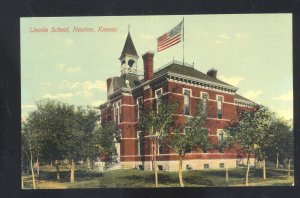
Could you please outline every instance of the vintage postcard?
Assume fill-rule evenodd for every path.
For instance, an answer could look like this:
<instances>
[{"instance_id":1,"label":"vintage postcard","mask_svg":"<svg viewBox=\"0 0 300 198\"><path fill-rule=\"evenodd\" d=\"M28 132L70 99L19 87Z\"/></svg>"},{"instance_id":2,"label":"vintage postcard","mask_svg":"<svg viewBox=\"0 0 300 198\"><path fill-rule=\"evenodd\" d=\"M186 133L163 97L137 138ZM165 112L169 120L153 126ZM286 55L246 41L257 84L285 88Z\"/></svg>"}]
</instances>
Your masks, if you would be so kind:
<instances>
[{"instance_id":1,"label":"vintage postcard","mask_svg":"<svg viewBox=\"0 0 300 198\"><path fill-rule=\"evenodd\" d=\"M290 186L294 184L293 109L292 14L220 14L214 15L130 16L90 17L33 17L20 19L21 53L21 95L22 121L21 142L22 174L20 178L23 189L110 188L202 187Z\"/></svg>"}]
</instances>

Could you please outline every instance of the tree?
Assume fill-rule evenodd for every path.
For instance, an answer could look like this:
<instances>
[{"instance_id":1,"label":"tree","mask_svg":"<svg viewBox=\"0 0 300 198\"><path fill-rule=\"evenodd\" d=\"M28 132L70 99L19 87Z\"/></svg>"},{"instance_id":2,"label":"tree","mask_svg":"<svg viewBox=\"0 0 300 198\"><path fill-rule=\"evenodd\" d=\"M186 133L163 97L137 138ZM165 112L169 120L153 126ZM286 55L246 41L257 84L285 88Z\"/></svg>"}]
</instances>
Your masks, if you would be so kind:
<instances>
[{"instance_id":1,"label":"tree","mask_svg":"<svg viewBox=\"0 0 300 198\"><path fill-rule=\"evenodd\" d=\"M158 108L154 108L156 107L156 105L152 106L147 109L144 110L139 120L139 126L142 130L144 133L148 133L148 134L151 138L152 151L153 155L153 162L155 177L155 186L158 187L158 173L156 160L157 152L157 145L162 141L162 137L166 134L168 133L169 126L170 126L173 120L173 116L172 112L174 111L176 107L176 103L168 102L164 101L163 103L158 105Z\"/></svg>"},{"instance_id":2,"label":"tree","mask_svg":"<svg viewBox=\"0 0 300 198\"><path fill-rule=\"evenodd\" d=\"M293 132L294 131L290 130L285 135L281 137L283 140L283 152L284 158L288 160L288 176L290 179L291 165L291 161L293 160L294 156L294 137Z\"/></svg>"},{"instance_id":3,"label":"tree","mask_svg":"<svg viewBox=\"0 0 300 198\"><path fill-rule=\"evenodd\" d=\"M64 114L63 107L64 106L61 102L53 100L41 100L36 103L37 106L37 110L33 112L38 116L31 117L33 116L29 115L29 121L34 127L36 129L41 133L39 141L42 145L41 150L42 156L41 160L46 163L50 163L54 165L56 169L57 174L57 180L60 180L60 174L59 165L61 160L63 159L62 150L60 150L58 146L60 139L63 135L66 127L65 118L66 120L66 115Z\"/></svg>"},{"instance_id":4,"label":"tree","mask_svg":"<svg viewBox=\"0 0 300 198\"><path fill-rule=\"evenodd\" d=\"M96 112L89 109L77 108L73 105L69 105L58 101L50 100L46 100L37 102L37 110L31 113L29 116L27 126L29 132L40 135L38 141L41 146L39 150L43 161L50 163L54 162L57 172L57 179L60 180L59 167L59 162L63 159L68 159L70 163L70 181L73 182L75 173L75 162L92 155L89 150L89 145L87 141L92 140L92 132L94 129L98 116Z\"/></svg>"},{"instance_id":5,"label":"tree","mask_svg":"<svg viewBox=\"0 0 300 198\"><path fill-rule=\"evenodd\" d=\"M281 119L275 119L271 124L270 129L269 127L270 139L270 143L268 147L267 146L267 151L269 159L274 159L272 160L276 161L276 168L280 167L279 166L279 162L284 160L286 150L285 145L287 145L287 135L288 135L290 131L290 127L287 123L287 122Z\"/></svg>"},{"instance_id":6,"label":"tree","mask_svg":"<svg viewBox=\"0 0 300 198\"><path fill-rule=\"evenodd\" d=\"M178 154L179 165L178 172L179 181L181 187L185 187L184 186L182 171L182 163L186 153L190 152L192 150L202 148L200 149L206 150L212 147L212 145L208 137L208 132L207 128L202 127L205 125L207 117L206 112L203 108L203 105L199 102L197 111L195 116L190 119L186 124L184 129L184 133L180 132L180 130L174 130L174 134L165 134L164 138L164 142L174 151Z\"/></svg>"},{"instance_id":7,"label":"tree","mask_svg":"<svg viewBox=\"0 0 300 198\"><path fill-rule=\"evenodd\" d=\"M222 151L223 153L224 149L227 149L228 150L232 148L234 143L232 136L228 136L225 132L225 134L223 134L223 139L219 140L218 145L217 144L219 152ZM228 185L229 179L229 173L227 163L226 165L225 170L226 174L225 172L226 181L226 185Z\"/></svg>"},{"instance_id":8,"label":"tree","mask_svg":"<svg viewBox=\"0 0 300 198\"><path fill-rule=\"evenodd\" d=\"M91 146L89 146L87 140L92 140L92 133L95 127L98 118L97 113L89 109L84 109L80 107L76 108L72 105L62 104L61 109L62 116L65 127L64 131L61 135L59 140L57 140L58 144L58 148L62 153L64 159L68 159L70 166L70 181L71 183L75 181L75 166L76 162L87 158L87 156L93 157L94 151L89 151L89 149L95 149Z\"/></svg>"},{"instance_id":9,"label":"tree","mask_svg":"<svg viewBox=\"0 0 300 198\"><path fill-rule=\"evenodd\" d=\"M95 131L96 124L99 119L99 114L94 110L89 107L88 106L85 110L80 107L77 111L76 117L78 118L76 120L79 124L79 130L83 132L83 135L81 144L83 144L82 153L82 157L85 162L86 160L87 166L87 170L89 171L94 168L93 167L94 160L98 157L99 157L99 150L96 146L97 142L96 143L97 137Z\"/></svg>"},{"instance_id":10,"label":"tree","mask_svg":"<svg viewBox=\"0 0 300 198\"><path fill-rule=\"evenodd\" d=\"M233 121L224 131L231 137L233 141L241 145L243 149L247 154L247 163L246 180L245 185L248 186L248 179L250 167L250 155L256 153L260 148L261 150L260 154L262 155L262 158L265 162L265 155L264 151L265 143L264 141L266 137L269 127L272 121L272 115L270 111L265 107L261 106L257 106L253 111L240 111L238 114L238 121ZM265 165L263 171L263 175L265 175Z\"/></svg>"},{"instance_id":11,"label":"tree","mask_svg":"<svg viewBox=\"0 0 300 198\"><path fill-rule=\"evenodd\" d=\"M110 122L105 124L100 127L97 127L94 132L95 133L94 144L97 149L98 155L100 155L101 158L108 159L113 159L113 158L116 153L115 143L115 139L118 140L119 140L120 136L120 133L114 122Z\"/></svg>"},{"instance_id":12,"label":"tree","mask_svg":"<svg viewBox=\"0 0 300 198\"><path fill-rule=\"evenodd\" d=\"M39 152L40 154L41 146L42 146L39 140L41 138L41 134L32 121L33 120L38 116L37 112L34 112L29 115L28 122L22 124L23 129L21 135L21 141L22 141L21 145L22 153L25 154L29 162L30 168L31 169L32 181L33 189L36 189L34 167L33 162L34 164L34 158L38 158Z\"/></svg>"}]
</instances>

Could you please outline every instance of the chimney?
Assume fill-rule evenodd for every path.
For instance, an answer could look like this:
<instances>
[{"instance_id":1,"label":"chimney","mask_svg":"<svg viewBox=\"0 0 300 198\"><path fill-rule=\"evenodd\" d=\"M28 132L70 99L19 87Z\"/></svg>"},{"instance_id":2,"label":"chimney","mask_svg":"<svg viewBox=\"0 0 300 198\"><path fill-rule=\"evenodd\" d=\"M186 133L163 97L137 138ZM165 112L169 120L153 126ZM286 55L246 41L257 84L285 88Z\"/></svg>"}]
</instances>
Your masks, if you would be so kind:
<instances>
[{"instance_id":1,"label":"chimney","mask_svg":"<svg viewBox=\"0 0 300 198\"><path fill-rule=\"evenodd\" d=\"M144 81L151 80L153 75L153 62L154 52L150 51L147 52L142 56L144 64Z\"/></svg>"},{"instance_id":2,"label":"chimney","mask_svg":"<svg viewBox=\"0 0 300 198\"><path fill-rule=\"evenodd\" d=\"M107 94L109 91L110 87L112 83L112 78L108 78L106 81L107 83Z\"/></svg>"},{"instance_id":3,"label":"chimney","mask_svg":"<svg viewBox=\"0 0 300 198\"><path fill-rule=\"evenodd\" d=\"M213 68L212 68L207 71L207 75L213 78L217 78L217 70Z\"/></svg>"}]
</instances>

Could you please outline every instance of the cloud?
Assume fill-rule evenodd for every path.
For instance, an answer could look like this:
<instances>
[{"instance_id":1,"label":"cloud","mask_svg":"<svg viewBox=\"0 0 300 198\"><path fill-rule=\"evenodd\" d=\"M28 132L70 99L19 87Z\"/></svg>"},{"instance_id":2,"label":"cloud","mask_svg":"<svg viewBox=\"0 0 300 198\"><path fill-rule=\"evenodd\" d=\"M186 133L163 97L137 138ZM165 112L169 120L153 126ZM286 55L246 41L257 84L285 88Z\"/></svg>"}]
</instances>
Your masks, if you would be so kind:
<instances>
[{"instance_id":1,"label":"cloud","mask_svg":"<svg viewBox=\"0 0 300 198\"><path fill-rule=\"evenodd\" d=\"M36 105L29 104L27 105L21 105L21 108L24 109L29 109L36 108Z\"/></svg>"},{"instance_id":2,"label":"cloud","mask_svg":"<svg viewBox=\"0 0 300 198\"><path fill-rule=\"evenodd\" d=\"M94 107L97 107L107 101L101 100L97 100L95 101L94 101L90 104Z\"/></svg>"},{"instance_id":3,"label":"cloud","mask_svg":"<svg viewBox=\"0 0 300 198\"><path fill-rule=\"evenodd\" d=\"M79 88L86 90L97 89L101 91L106 91L107 87L106 89L106 82L104 81L97 80L94 82L90 81L78 82L73 83L71 87L72 89Z\"/></svg>"},{"instance_id":4,"label":"cloud","mask_svg":"<svg viewBox=\"0 0 300 198\"><path fill-rule=\"evenodd\" d=\"M218 45L224 42L225 41L218 40L214 42L216 43L214 44Z\"/></svg>"},{"instance_id":5,"label":"cloud","mask_svg":"<svg viewBox=\"0 0 300 198\"><path fill-rule=\"evenodd\" d=\"M71 88L72 84L71 82L67 80L64 80L59 83L59 87L64 88Z\"/></svg>"},{"instance_id":6,"label":"cloud","mask_svg":"<svg viewBox=\"0 0 300 198\"><path fill-rule=\"evenodd\" d=\"M293 91L291 90L289 90L288 93L286 93L280 96L273 98L274 100L289 101L293 101Z\"/></svg>"},{"instance_id":7,"label":"cloud","mask_svg":"<svg viewBox=\"0 0 300 198\"><path fill-rule=\"evenodd\" d=\"M253 91L255 90L250 90L245 92L244 91L243 96L251 100L254 100L263 93L263 92L259 90Z\"/></svg>"},{"instance_id":8,"label":"cloud","mask_svg":"<svg viewBox=\"0 0 300 198\"><path fill-rule=\"evenodd\" d=\"M240 39L247 39L248 37L248 35L244 33L236 33L235 38Z\"/></svg>"},{"instance_id":9,"label":"cloud","mask_svg":"<svg viewBox=\"0 0 300 198\"><path fill-rule=\"evenodd\" d=\"M41 85L45 86L49 86L53 84L50 82L42 82Z\"/></svg>"},{"instance_id":10,"label":"cloud","mask_svg":"<svg viewBox=\"0 0 300 198\"><path fill-rule=\"evenodd\" d=\"M57 99L65 99L70 98L75 94L71 93L61 93L56 95L48 94L50 93L46 94L43 96L42 97L42 98Z\"/></svg>"},{"instance_id":11,"label":"cloud","mask_svg":"<svg viewBox=\"0 0 300 198\"><path fill-rule=\"evenodd\" d=\"M56 94L48 93L42 96L42 98L57 99L57 100L64 99L68 99L74 97L82 97L87 98L92 96L96 93L95 92L94 90L99 91L105 91L106 93L106 82L104 81L97 80L93 82L93 81L73 82L71 82L67 80L64 80L60 82L58 86L60 86L62 88L67 89L66 93L62 93Z\"/></svg>"},{"instance_id":12,"label":"cloud","mask_svg":"<svg viewBox=\"0 0 300 198\"><path fill-rule=\"evenodd\" d=\"M67 72L72 73L78 73L81 69L81 68L77 66L75 67L67 67L66 70Z\"/></svg>"},{"instance_id":13,"label":"cloud","mask_svg":"<svg viewBox=\"0 0 300 198\"><path fill-rule=\"evenodd\" d=\"M21 122L25 122L27 120L28 116L28 114L24 113L25 114L21 114Z\"/></svg>"},{"instance_id":14,"label":"cloud","mask_svg":"<svg viewBox=\"0 0 300 198\"><path fill-rule=\"evenodd\" d=\"M231 38L231 37L226 34L223 34L219 35L219 38L225 40L227 40Z\"/></svg>"},{"instance_id":15,"label":"cloud","mask_svg":"<svg viewBox=\"0 0 300 198\"><path fill-rule=\"evenodd\" d=\"M124 39L126 38L127 34L120 34L118 35L114 35L113 38L117 38Z\"/></svg>"},{"instance_id":16,"label":"cloud","mask_svg":"<svg viewBox=\"0 0 300 198\"><path fill-rule=\"evenodd\" d=\"M204 37L208 36L208 33L206 32L199 32L197 35L197 37Z\"/></svg>"},{"instance_id":17,"label":"cloud","mask_svg":"<svg viewBox=\"0 0 300 198\"><path fill-rule=\"evenodd\" d=\"M282 106L281 107L275 106L277 107L271 106L270 105L270 110L276 113L278 115L276 116L282 117L287 120L289 120L287 121L293 120L293 108L286 108Z\"/></svg>"},{"instance_id":18,"label":"cloud","mask_svg":"<svg viewBox=\"0 0 300 198\"><path fill-rule=\"evenodd\" d=\"M151 40L155 37L153 35L145 34L141 34L139 35L140 37L141 38L145 40Z\"/></svg>"},{"instance_id":19,"label":"cloud","mask_svg":"<svg viewBox=\"0 0 300 198\"><path fill-rule=\"evenodd\" d=\"M87 97L88 97L92 95L90 91L84 90L83 91L79 91L75 93L76 96Z\"/></svg>"},{"instance_id":20,"label":"cloud","mask_svg":"<svg viewBox=\"0 0 300 198\"><path fill-rule=\"evenodd\" d=\"M69 38L66 38L65 41L66 46L69 47L73 47L74 45L74 43L73 39Z\"/></svg>"},{"instance_id":21,"label":"cloud","mask_svg":"<svg viewBox=\"0 0 300 198\"><path fill-rule=\"evenodd\" d=\"M222 34L218 36L218 40L215 41L215 44L218 45L225 43L225 42L231 38L231 37L226 34Z\"/></svg>"},{"instance_id":22,"label":"cloud","mask_svg":"<svg viewBox=\"0 0 300 198\"><path fill-rule=\"evenodd\" d=\"M60 63L56 66L58 66L59 70L68 72L69 73L78 73L81 69L81 68L77 66L75 67L73 67L67 66L61 63Z\"/></svg>"},{"instance_id":23,"label":"cloud","mask_svg":"<svg viewBox=\"0 0 300 198\"><path fill-rule=\"evenodd\" d=\"M220 76L218 78L223 81L234 86L237 86L240 82L244 80L242 77L234 76L226 77L222 75L218 75Z\"/></svg>"}]
</instances>

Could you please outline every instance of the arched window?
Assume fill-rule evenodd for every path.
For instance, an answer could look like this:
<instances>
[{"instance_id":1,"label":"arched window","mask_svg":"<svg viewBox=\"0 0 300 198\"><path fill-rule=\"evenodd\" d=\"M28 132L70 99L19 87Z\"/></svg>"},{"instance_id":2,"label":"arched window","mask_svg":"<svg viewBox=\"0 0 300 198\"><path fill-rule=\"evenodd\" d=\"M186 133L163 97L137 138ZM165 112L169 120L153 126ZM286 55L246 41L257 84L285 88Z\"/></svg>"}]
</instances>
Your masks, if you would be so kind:
<instances>
[{"instance_id":1,"label":"arched window","mask_svg":"<svg viewBox=\"0 0 300 198\"><path fill-rule=\"evenodd\" d=\"M131 59L128 61L128 65L131 67L134 65L135 61Z\"/></svg>"},{"instance_id":2,"label":"arched window","mask_svg":"<svg viewBox=\"0 0 300 198\"><path fill-rule=\"evenodd\" d=\"M190 90L188 89L183 89L184 101L184 115L190 115Z\"/></svg>"}]
</instances>

